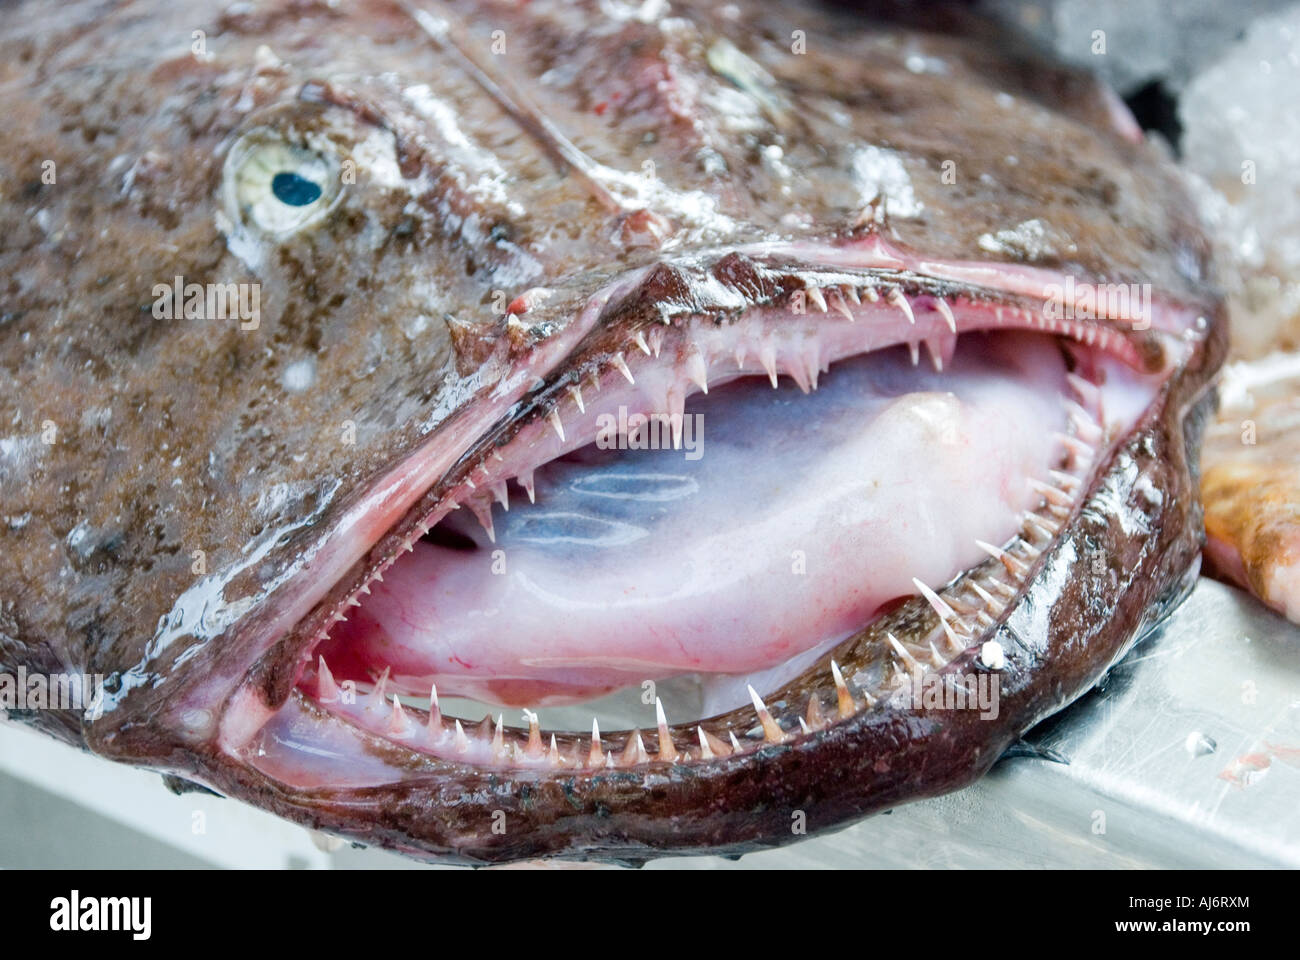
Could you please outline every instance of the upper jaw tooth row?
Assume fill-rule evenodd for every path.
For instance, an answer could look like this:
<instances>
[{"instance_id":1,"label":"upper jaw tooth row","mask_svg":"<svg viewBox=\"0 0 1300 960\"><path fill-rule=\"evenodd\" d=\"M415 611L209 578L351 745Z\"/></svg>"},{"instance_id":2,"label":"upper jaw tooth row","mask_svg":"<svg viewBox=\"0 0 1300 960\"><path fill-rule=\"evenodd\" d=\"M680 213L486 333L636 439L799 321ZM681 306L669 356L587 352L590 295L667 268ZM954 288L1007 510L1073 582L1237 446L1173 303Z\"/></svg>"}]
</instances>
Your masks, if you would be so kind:
<instances>
[{"instance_id":1,"label":"upper jaw tooth row","mask_svg":"<svg viewBox=\"0 0 1300 960\"><path fill-rule=\"evenodd\" d=\"M347 703L322 656L317 665L317 701L359 728L422 753L472 765L584 770L705 761L740 755L768 744L790 743L878 706L907 687L916 673L943 669L987 634L1024 587L1036 565L1078 503L1105 440L1098 387L1070 372L1066 402L1072 433L1057 435L1063 453L1060 468L1027 481L1040 498L1038 506L1024 513L1020 532L1003 546L976 542L992 558L937 591L915 578L914 586L936 616L928 633L904 642L877 624L864 637L868 654L858 657L865 644L860 639L850 653L858 663L847 670L831 658L824 687L808 696L803 713L782 698L775 713L750 686L752 712L728 715L737 722L706 721L691 727L669 726L663 703L656 698L656 730L648 744L640 729L614 734L615 744L602 737L595 717L589 738L567 733L542 735L536 712L525 710L527 736L504 724L504 716L487 717L467 730L461 720L442 716L436 686L431 688L429 713L402 705L396 694L387 695L388 670L378 679L372 691ZM1010 656L991 640L978 653L985 669L1002 670ZM867 670L870 661L885 669Z\"/></svg>"},{"instance_id":2,"label":"upper jaw tooth row","mask_svg":"<svg viewBox=\"0 0 1300 960\"><path fill-rule=\"evenodd\" d=\"M595 440L599 417L625 407L629 415L660 417L669 425L674 445L680 447L686 399L694 393L761 370L776 389L781 375L789 376L805 394L818 388L820 375L835 361L870 350L907 343L913 365L919 363L921 345L938 373L952 357L958 337L958 320L946 298L931 293L908 297L901 286L847 284L803 289L809 308L836 317L836 323L814 327L792 325L788 308L761 308L758 316L746 323L717 323L697 315L684 322L635 328L623 349L605 352L585 363L579 359L569 374L538 396L533 416L504 448L492 448L444 499L443 509L414 530L406 543L408 549L449 510L467 506L494 542L493 506L509 510L511 480L535 503L533 475L536 467ZM1051 320L1020 306L979 304L989 323L978 329L1015 328L1064 335L1089 344L1127 344L1118 333L1086 323ZM865 304L891 304L897 315L896 323L858 323L853 308ZM1078 421L1087 429L1087 416Z\"/></svg>"}]
</instances>

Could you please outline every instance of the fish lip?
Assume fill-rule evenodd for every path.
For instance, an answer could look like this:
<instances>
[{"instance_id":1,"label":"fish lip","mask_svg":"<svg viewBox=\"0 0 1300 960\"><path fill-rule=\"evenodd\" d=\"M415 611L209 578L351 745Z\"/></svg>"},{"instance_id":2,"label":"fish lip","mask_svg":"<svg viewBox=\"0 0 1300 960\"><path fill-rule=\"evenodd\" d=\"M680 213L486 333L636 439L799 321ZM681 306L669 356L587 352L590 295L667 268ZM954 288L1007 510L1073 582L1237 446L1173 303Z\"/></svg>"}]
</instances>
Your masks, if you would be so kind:
<instances>
[{"instance_id":1,"label":"fish lip","mask_svg":"<svg viewBox=\"0 0 1300 960\"><path fill-rule=\"evenodd\" d=\"M277 639L225 701L221 710L220 734L217 738L218 753L225 758L216 763L225 773L206 778L220 789L223 782L232 788L255 783L259 792L267 790L267 779L239 759L242 748L267 719L291 700L301 665L301 655L314 646L314 641L301 630L306 618L301 618ZM455 468L447 471L438 483L428 489L423 498L403 514L398 526L407 523L420 512L420 502L432 502L447 494L451 483L468 469L486 438L486 433L457 457ZM1185 378L1190 359L1204 348L1204 344L1223 324L1187 326L1190 353L1185 353L1168 369L1165 384L1177 377ZM794 744L760 746L756 754L770 761L775 752L800 751L848 734L842 722ZM580 854L562 850L540 851L585 859L588 855L617 860L627 851L594 847ZM497 771L460 767L456 773L456 781L469 783L481 774L499 775ZM498 424L519 423L531 402L516 404ZM551 369L543 387L557 382L557 377L572 358L576 347ZM747 754L710 764L729 771L747 765ZM483 862L517 858L515 854L475 854L461 862ZM652 778L665 775L663 763L650 763L640 772ZM411 781L389 785L395 797L412 789ZM441 847L435 855L440 859L460 860L460 855ZM719 845L717 851L752 849L746 840L736 845ZM242 724L231 724L231 715L242 711L252 719ZM285 802L288 815L299 816L298 799ZM592 327L591 336L598 335L609 320L608 314L602 314L602 323ZM331 795L339 799L356 795L354 790L342 788ZM395 834L385 843L400 847L402 838ZM298 793L281 785L276 789L296 798ZM340 821L337 826L340 832L348 832L346 822ZM429 856L428 845L416 849ZM807 269L809 265L800 263L797 269ZM257 710L244 709L255 703ZM312 609L318 611L323 608L323 603ZM531 396L535 397L543 391L534 391Z\"/></svg>"}]
</instances>

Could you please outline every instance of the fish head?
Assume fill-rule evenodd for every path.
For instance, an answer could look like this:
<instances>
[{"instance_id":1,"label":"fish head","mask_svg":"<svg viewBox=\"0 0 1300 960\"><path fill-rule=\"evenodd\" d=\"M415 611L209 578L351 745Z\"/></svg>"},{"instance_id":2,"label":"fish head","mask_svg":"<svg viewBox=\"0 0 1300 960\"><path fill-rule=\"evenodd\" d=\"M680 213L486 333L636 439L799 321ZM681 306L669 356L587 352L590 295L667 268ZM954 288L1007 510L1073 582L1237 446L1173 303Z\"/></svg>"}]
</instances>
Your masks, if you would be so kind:
<instances>
[{"instance_id":1,"label":"fish head","mask_svg":"<svg viewBox=\"0 0 1300 960\"><path fill-rule=\"evenodd\" d=\"M1223 328L1206 245L1177 174L1110 95L1089 78L972 38L786 5L491 4L472 12L435 3L267 4L229 7L66 5L57 31L32 4L18 7L7 39L5 108L17 133L3 148L6 302L0 334L6 380L0 664L103 676L103 697L89 711L10 711L18 719L105 756L191 779L317 828L424 857L478 863L542 855L634 861L669 852L739 852L791 839L791 811L806 811L814 832L973 780L1024 728L1082 693L1180 593L1200 545L1191 481L1199 406L1222 355ZM709 677L706 712L675 726L652 695L641 731L546 729L534 711L686 674ZM644 424L663 422L667 456L716 408L723 439L711 482L659 460L628 467L591 449L635 445ZM921 686L998 682L1003 706L967 711L921 702ZM525 711L523 727L443 713L449 696ZM746 392L785 381L769 401Z\"/></svg>"}]
</instances>

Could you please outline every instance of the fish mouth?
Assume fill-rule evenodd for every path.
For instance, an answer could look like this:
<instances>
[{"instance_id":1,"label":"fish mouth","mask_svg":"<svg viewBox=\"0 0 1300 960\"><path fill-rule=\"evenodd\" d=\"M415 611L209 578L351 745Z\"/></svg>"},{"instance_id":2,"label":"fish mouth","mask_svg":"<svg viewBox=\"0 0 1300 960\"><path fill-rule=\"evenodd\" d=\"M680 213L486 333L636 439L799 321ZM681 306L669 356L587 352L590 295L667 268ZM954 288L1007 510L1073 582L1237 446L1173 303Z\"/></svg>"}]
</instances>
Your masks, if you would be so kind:
<instances>
[{"instance_id":1,"label":"fish mouth","mask_svg":"<svg viewBox=\"0 0 1300 960\"><path fill-rule=\"evenodd\" d=\"M816 788L798 784L818 828L946 787L988 767L1004 741L1081 692L1109 662L1110 648L1050 705L1016 694L1043 663L1009 640L1004 627L1080 517L1122 442L1134 435L1206 326L1195 310L1156 300L1144 319L1061 309L1037 277L1002 265L921 264L876 244L872 257L748 249L703 263L655 265L607 287L589 329L453 461L268 653L224 709L219 746L276 798L269 805L330 831L425 857L479 863L542 855L634 861L671 852L735 852L790 839L789 817L756 816L737 784L789 774L790 762L819 770ZM899 757L875 757L882 786L839 782L816 759L846 748L865 724L932 722L967 731L964 758L905 789L887 774ZM575 710L621 691L646 713L641 725L572 722ZM971 690L972 728L948 705L924 706L916 693L934 683ZM527 298L507 320L508 335L531 336ZM690 710L664 694L689 688L700 692ZM494 831L491 811L509 810L515 826ZM917 727L901 736L923 747L929 737ZM383 824L360 812L384 807Z\"/></svg>"}]
</instances>

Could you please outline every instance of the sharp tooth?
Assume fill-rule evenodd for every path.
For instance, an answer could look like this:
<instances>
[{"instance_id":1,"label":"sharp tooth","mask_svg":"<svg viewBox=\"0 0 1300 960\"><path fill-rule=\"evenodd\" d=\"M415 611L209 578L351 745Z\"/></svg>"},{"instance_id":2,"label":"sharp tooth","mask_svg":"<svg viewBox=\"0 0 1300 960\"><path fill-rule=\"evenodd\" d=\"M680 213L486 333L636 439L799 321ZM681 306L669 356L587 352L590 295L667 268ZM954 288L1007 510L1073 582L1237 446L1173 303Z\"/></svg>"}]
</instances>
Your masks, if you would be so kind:
<instances>
[{"instance_id":1,"label":"sharp tooth","mask_svg":"<svg viewBox=\"0 0 1300 960\"><path fill-rule=\"evenodd\" d=\"M1088 462L1092 460L1094 453L1093 447L1084 442L1079 438L1054 431L1050 436L1076 455L1081 461Z\"/></svg>"},{"instance_id":2,"label":"sharp tooth","mask_svg":"<svg viewBox=\"0 0 1300 960\"><path fill-rule=\"evenodd\" d=\"M638 348L642 350L645 355L650 356L652 352L642 332L638 330L635 335L634 340Z\"/></svg>"},{"instance_id":3,"label":"sharp tooth","mask_svg":"<svg viewBox=\"0 0 1300 960\"><path fill-rule=\"evenodd\" d=\"M672 432L674 449L681 449L684 417L685 394L683 389L675 383L667 390L665 407L667 411Z\"/></svg>"},{"instance_id":4,"label":"sharp tooth","mask_svg":"<svg viewBox=\"0 0 1300 960\"><path fill-rule=\"evenodd\" d=\"M1067 410L1071 413L1072 417L1085 424L1094 428L1098 427L1097 420L1090 410L1085 407L1084 404L1077 400L1066 398L1063 403Z\"/></svg>"},{"instance_id":5,"label":"sharp tooth","mask_svg":"<svg viewBox=\"0 0 1300 960\"><path fill-rule=\"evenodd\" d=\"M470 742L463 729L460 719L455 720L455 726L454 745L457 752L462 754L468 752L470 746Z\"/></svg>"},{"instance_id":6,"label":"sharp tooth","mask_svg":"<svg viewBox=\"0 0 1300 960\"><path fill-rule=\"evenodd\" d=\"M691 380L706 394L708 393L707 374L707 368L703 356L695 351L687 362L687 373Z\"/></svg>"},{"instance_id":7,"label":"sharp tooth","mask_svg":"<svg viewBox=\"0 0 1300 960\"><path fill-rule=\"evenodd\" d=\"M444 732L436 684L431 684L430 707L427 729L431 737L436 740L441 738Z\"/></svg>"},{"instance_id":8,"label":"sharp tooth","mask_svg":"<svg viewBox=\"0 0 1300 960\"><path fill-rule=\"evenodd\" d=\"M736 746L734 735L730 737L731 743L726 743L716 736L705 730L704 733L705 737L715 755L719 757L727 757L732 754Z\"/></svg>"},{"instance_id":9,"label":"sharp tooth","mask_svg":"<svg viewBox=\"0 0 1300 960\"><path fill-rule=\"evenodd\" d=\"M581 390L580 385L574 385L569 387L569 391L581 413L585 414L585 408L584 399Z\"/></svg>"},{"instance_id":10,"label":"sharp tooth","mask_svg":"<svg viewBox=\"0 0 1300 960\"><path fill-rule=\"evenodd\" d=\"M1075 432L1086 441L1095 445L1102 437L1102 430L1090 413L1080 404L1072 400L1065 400L1064 405L1067 411L1070 422L1075 428Z\"/></svg>"},{"instance_id":11,"label":"sharp tooth","mask_svg":"<svg viewBox=\"0 0 1300 960\"><path fill-rule=\"evenodd\" d=\"M819 287L815 286L808 286L806 289L808 299L823 313L827 313L827 303Z\"/></svg>"},{"instance_id":12,"label":"sharp tooth","mask_svg":"<svg viewBox=\"0 0 1300 960\"><path fill-rule=\"evenodd\" d=\"M908 345L912 367L916 367L919 363L919 343L914 341L909 341Z\"/></svg>"},{"instance_id":13,"label":"sharp tooth","mask_svg":"<svg viewBox=\"0 0 1300 960\"><path fill-rule=\"evenodd\" d=\"M542 744L537 714L525 708L522 712L524 717L529 722L529 736L524 753L531 759L538 759L542 754Z\"/></svg>"},{"instance_id":14,"label":"sharp tooth","mask_svg":"<svg viewBox=\"0 0 1300 960\"><path fill-rule=\"evenodd\" d=\"M385 694L386 685L390 674L390 668L386 666L377 681L370 697L368 701L366 709L370 709L373 707L386 705Z\"/></svg>"},{"instance_id":15,"label":"sharp tooth","mask_svg":"<svg viewBox=\"0 0 1300 960\"><path fill-rule=\"evenodd\" d=\"M1074 372L1066 372L1066 378L1067 382L1081 401L1088 402L1096 398L1097 387L1090 381Z\"/></svg>"},{"instance_id":16,"label":"sharp tooth","mask_svg":"<svg viewBox=\"0 0 1300 960\"><path fill-rule=\"evenodd\" d=\"M940 597L923 582L917 578L913 578L912 582L940 617L945 620L956 616L955 611Z\"/></svg>"},{"instance_id":17,"label":"sharp tooth","mask_svg":"<svg viewBox=\"0 0 1300 960\"><path fill-rule=\"evenodd\" d=\"M856 321L853 314L847 305L843 296L837 291L832 296L832 305L851 323Z\"/></svg>"},{"instance_id":18,"label":"sharp tooth","mask_svg":"<svg viewBox=\"0 0 1300 960\"><path fill-rule=\"evenodd\" d=\"M564 761L558 750L556 737L553 732L550 739L550 745L548 754L548 758L552 767L564 766Z\"/></svg>"},{"instance_id":19,"label":"sharp tooth","mask_svg":"<svg viewBox=\"0 0 1300 960\"><path fill-rule=\"evenodd\" d=\"M875 288L871 286L866 286L863 291L863 295L867 298L868 301L874 303L879 301L879 295Z\"/></svg>"},{"instance_id":20,"label":"sharp tooth","mask_svg":"<svg viewBox=\"0 0 1300 960\"><path fill-rule=\"evenodd\" d=\"M798 717L798 721L802 735L809 735L812 731L803 717Z\"/></svg>"},{"instance_id":21,"label":"sharp tooth","mask_svg":"<svg viewBox=\"0 0 1300 960\"><path fill-rule=\"evenodd\" d=\"M612 362L616 369L627 379L630 384L635 384L635 380L626 362L622 353L619 353L614 356Z\"/></svg>"},{"instance_id":22,"label":"sharp tooth","mask_svg":"<svg viewBox=\"0 0 1300 960\"><path fill-rule=\"evenodd\" d=\"M728 734L732 753L737 754L741 752L741 746L737 739L733 731L728 731Z\"/></svg>"},{"instance_id":23,"label":"sharp tooth","mask_svg":"<svg viewBox=\"0 0 1300 960\"><path fill-rule=\"evenodd\" d=\"M1093 420L1083 418L1087 416L1080 407L1077 412L1071 412L1069 416L1070 422L1075 429L1075 434L1086 443L1095 446L1103 439L1103 432Z\"/></svg>"},{"instance_id":24,"label":"sharp tooth","mask_svg":"<svg viewBox=\"0 0 1300 960\"><path fill-rule=\"evenodd\" d=\"M762 700L752 686L748 684L747 688L765 735L765 739L771 743L784 743L789 737L775 721Z\"/></svg>"},{"instance_id":25,"label":"sharp tooth","mask_svg":"<svg viewBox=\"0 0 1300 960\"><path fill-rule=\"evenodd\" d=\"M1015 589L1011 586L993 577L989 577L987 582L992 586L995 591L1007 599L1014 599L1016 595Z\"/></svg>"},{"instance_id":26,"label":"sharp tooth","mask_svg":"<svg viewBox=\"0 0 1300 960\"><path fill-rule=\"evenodd\" d=\"M737 365L737 369L743 371L746 354L745 346L743 344L737 347L734 355Z\"/></svg>"},{"instance_id":27,"label":"sharp tooth","mask_svg":"<svg viewBox=\"0 0 1300 960\"><path fill-rule=\"evenodd\" d=\"M935 668L939 668L945 666L946 662L931 640L929 644L930 658L930 662Z\"/></svg>"},{"instance_id":28,"label":"sharp tooth","mask_svg":"<svg viewBox=\"0 0 1300 960\"><path fill-rule=\"evenodd\" d=\"M1037 515L1031 513L1027 513L1024 518L1026 526L1031 528L1049 542L1056 535L1057 531L1053 529L1041 518Z\"/></svg>"},{"instance_id":29,"label":"sharp tooth","mask_svg":"<svg viewBox=\"0 0 1300 960\"><path fill-rule=\"evenodd\" d=\"M808 376L811 387L814 392L818 387L820 372L820 359L818 351L817 344L811 344L805 358L807 366Z\"/></svg>"},{"instance_id":30,"label":"sharp tooth","mask_svg":"<svg viewBox=\"0 0 1300 960\"><path fill-rule=\"evenodd\" d=\"M1045 498L1049 503L1061 506L1071 506L1074 500L1066 493L1059 489L1034 478L1029 478L1030 487Z\"/></svg>"},{"instance_id":31,"label":"sharp tooth","mask_svg":"<svg viewBox=\"0 0 1300 960\"><path fill-rule=\"evenodd\" d=\"M914 577L914 584L939 616L941 625L950 648L956 652L966 648L961 639L954 630L950 620L956 619L956 614L947 603L926 585Z\"/></svg>"},{"instance_id":32,"label":"sharp tooth","mask_svg":"<svg viewBox=\"0 0 1300 960\"><path fill-rule=\"evenodd\" d=\"M887 633L887 639L894 653L901 661L909 674L915 673L921 669L921 665L903 646L892 633Z\"/></svg>"},{"instance_id":33,"label":"sharp tooth","mask_svg":"<svg viewBox=\"0 0 1300 960\"><path fill-rule=\"evenodd\" d=\"M762 365L768 376L774 390L778 385L778 376L777 372L775 347L770 343L765 343L761 349L759 357Z\"/></svg>"},{"instance_id":34,"label":"sharp tooth","mask_svg":"<svg viewBox=\"0 0 1300 960\"><path fill-rule=\"evenodd\" d=\"M839 716L843 719L852 716L858 709L848 688L839 666L835 661L831 659L830 666L837 692L837 705Z\"/></svg>"},{"instance_id":35,"label":"sharp tooth","mask_svg":"<svg viewBox=\"0 0 1300 960\"><path fill-rule=\"evenodd\" d=\"M1056 483L1061 487L1067 490L1076 490L1080 484L1079 479L1072 475L1062 471L1051 469L1048 473Z\"/></svg>"},{"instance_id":36,"label":"sharp tooth","mask_svg":"<svg viewBox=\"0 0 1300 960\"><path fill-rule=\"evenodd\" d=\"M600 392L602 387L598 373L596 370L592 370L588 375L588 383L595 392Z\"/></svg>"},{"instance_id":37,"label":"sharp tooth","mask_svg":"<svg viewBox=\"0 0 1300 960\"><path fill-rule=\"evenodd\" d=\"M697 726L697 730L701 753L701 759L712 759L714 754L706 736L705 732L701 726Z\"/></svg>"},{"instance_id":38,"label":"sharp tooth","mask_svg":"<svg viewBox=\"0 0 1300 960\"><path fill-rule=\"evenodd\" d=\"M855 305L861 305L861 298L856 286L857 285L849 284L843 288L848 298L852 300Z\"/></svg>"},{"instance_id":39,"label":"sharp tooth","mask_svg":"<svg viewBox=\"0 0 1300 960\"><path fill-rule=\"evenodd\" d=\"M550 424L562 442L565 440L565 433L561 419L557 410L552 409L549 413L547 417Z\"/></svg>"},{"instance_id":40,"label":"sharp tooth","mask_svg":"<svg viewBox=\"0 0 1300 960\"><path fill-rule=\"evenodd\" d=\"M969 585L973 591L975 591L989 609L994 609L999 615L1006 605L1000 603L989 593L976 582L971 580Z\"/></svg>"},{"instance_id":41,"label":"sharp tooth","mask_svg":"<svg viewBox=\"0 0 1300 960\"><path fill-rule=\"evenodd\" d=\"M500 761L506 759L505 751L503 715L499 713L495 725L491 743L491 755L494 760Z\"/></svg>"},{"instance_id":42,"label":"sharp tooth","mask_svg":"<svg viewBox=\"0 0 1300 960\"><path fill-rule=\"evenodd\" d=\"M1022 578L1029 569L1023 563L1000 548L993 545L977 539L975 542L977 546L1001 562L1009 574Z\"/></svg>"},{"instance_id":43,"label":"sharp tooth","mask_svg":"<svg viewBox=\"0 0 1300 960\"><path fill-rule=\"evenodd\" d=\"M508 489L505 481L500 481L493 484L491 488L493 495L497 502L501 504L504 511L509 511L509 500Z\"/></svg>"},{"instance_id":44,"label":"sharp tooth","mask_svg":"<svg viewBox=\"0 0 1300 960\"><path fill-rule=\"evenodd\" d=\"M475 498L467 502L471 511L483 527L490 541L495 544L495 536L492 516L489 502L482 502Z\"/></svg>"},{"instance_id":45,"label":"sharp tooth","mask_svg":"<svg viewBox=\"0 0 1300 960\"><path fill-rule=\"evenodd\" d=\"M957 327L954 316L948 304L944 299L936 297L934 301L935 308L943 317L952 333L957 333Z\"/></svg>"},{"instance_id":46,"label":"sharp tooth","mask_svg":"<svg viewBox=\"0 0 1300 960\"><path fill-rule=\"evenodd\" d=\"M970 637L965 637L965 642L963 642L963 637L955 632L952 626L946 621L941 621L941 626L945 635L948 649L955 655L965 650L970 641Z\"/></svg>"},{"instance_id":47,"label":"sharp tooth","mask_svg":"<svg viewBox=\"0 0 1300 960\"><path fill-rule=\"evenodd\" d=\"M401 703L396 694L392 694L392 713L390 718L389 733L398 736L403 736L407 731L407 720L403 709Z\"/></svg>"},{"instance_id":48,"label":"sharp tooth","mask_svg":"<svg viewBox=\"0 0 1300 960\"><path fill-rule=\"evenodd\" d=\"M814 730L821 729L825 724L825 718L821 710L820 701L815 693L810 695L806 712L807 725Z\"/></svg>"},{"instance_id":49,"label":"sharp tooth","mask_svg":"<svg viewBox=\"0 0 1300 960\"><path fill-rule=\"evenodd\" d=\"M601 748L601 741L597 719L593 717L592 728L592 738L591 747L588 756L588 765L593 767L602 765L605 756Z\"/></svg>"},{"instance_id":50,"label":"sharp tooth","mask_svg":"<svg viewBox=\"0 0 1300 960\"><path fill-rule=\"evenodd\" d=\"M337 701L340 697L339 690L322 654L318 662L318 681L317 686L318 700L325 703Z\"/></svg>"},{"instance_id":51,"label":"sharp tooth","mask_svg":"<svg viewBox=\"0 0 1300 960\"><path fill-rule=\"evenodd\" d=\"M645 763L650 761L645 749L640 730L638 729L633 731L620 758L621 765L628 766Z\"/></svg>"},{"instance_id":52,"label":"sharp tooth","mask_svg":"<svg viewBox=\"0 0 1300 960\"><path fill-rule=\"evenodd\" d=\"M525 490L531 504L536 502L534 486L534 474L532 470L528 470L520 473L514 480Z\"/></svg>"},{"instance_id":53,"label":"sharp tooth","mask_svg":"<svg viewBox=\"0 0 1300 960\"><path fill-rule=\"evenodd\" d=\"M658 759L672 763L678 759L679 755L673 743L660 698L656 697L656 717L658 732L659 744Z\"/></svg>"},{"instance_id":54,"label":"sharp tooth","mask_svg":"<svg viewBox=\"0 0 1300 960\"><path fill-rule=\"evenodd\" d=\"M809 374L806 368L802 367L798 358L795 357L790 359L788 373L795 381L802 393L807 394L810 392L810 379Z\"/></svg>"},{"instance_id":55,"label":"sharp tooth","mask_svg":"<svg viewBox=\"0 0 1300 960\"><path fill-rule=\"evenodd\" d=\"M649 338L650 345L653 351L653 355L657 358L659 357L664 339L664 333L662 329L657 328L651 331Z\"/></svg>"},{"instance_id":56,"label":"sharp tooth","mask_svg":"<svg viewBox=\"0 0 1300 960\"><path fill-rule=\"evenodd\" d=\"M894 287L888 295L888 301L903 312L910 324L915 324L915 317L910 304L906 297L899 288Z\"/></svg>"},{"instance_id":57,"label":"sharp tooth","mask_svg":"<svg viewBox=\"0 0 1300 960\"><path fill-rule=\"evenodd\" d=\"M941 373L944 368L943 353L941 344L937 341L932 339L926 339L924 342L931 359L932 366L936 372Z\"/></svg>"}]
</instances>

